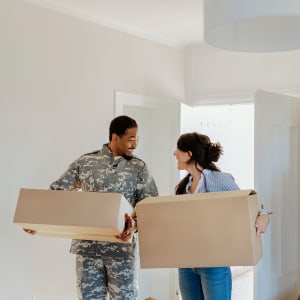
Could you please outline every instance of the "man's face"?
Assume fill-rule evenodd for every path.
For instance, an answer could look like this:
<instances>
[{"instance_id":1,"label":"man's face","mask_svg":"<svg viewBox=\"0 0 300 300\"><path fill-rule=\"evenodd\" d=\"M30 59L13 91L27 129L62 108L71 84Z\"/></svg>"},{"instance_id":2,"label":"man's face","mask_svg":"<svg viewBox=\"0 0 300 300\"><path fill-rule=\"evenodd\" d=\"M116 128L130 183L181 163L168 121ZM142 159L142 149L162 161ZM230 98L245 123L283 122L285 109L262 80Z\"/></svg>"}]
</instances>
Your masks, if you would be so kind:
<instances>
[{"instance_id":1,"label":"man's face","mask_svg":"<svg viewBox=\"0 0 300 300\"><path fill-rule=\"evenodd\" d=\"M126 156L130 157L134 154L133 153L137 146L138 140L138 135L137 137L138 129L139 128L133 127L135 128L130 128L126 130L125 134L121 137L115 134L116 148L116 154L119 156Z\"/></svg>"}]
</instances>

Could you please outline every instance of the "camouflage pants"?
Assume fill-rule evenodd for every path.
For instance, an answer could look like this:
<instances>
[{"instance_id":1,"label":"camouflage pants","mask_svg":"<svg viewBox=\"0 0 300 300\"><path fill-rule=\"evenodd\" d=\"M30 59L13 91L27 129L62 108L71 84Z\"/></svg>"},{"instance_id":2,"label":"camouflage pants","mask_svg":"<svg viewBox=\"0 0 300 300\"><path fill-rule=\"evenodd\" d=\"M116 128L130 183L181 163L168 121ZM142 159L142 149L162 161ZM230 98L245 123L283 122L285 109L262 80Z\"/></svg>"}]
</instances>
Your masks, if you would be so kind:
<instances>
[{"instance_id":1,"label":"camouflage pants","mask_svg":"<svg viewBox=\"0 0 300 300\"><path fill-rule=\"evenodd\" d=\"M88 256L76 255L77 292L79 300L105 300L109 299L116 300L133 300L137 299L137 278L136 261L133 257L118 259L102 256Z\"/></svg>"}]
</instances>

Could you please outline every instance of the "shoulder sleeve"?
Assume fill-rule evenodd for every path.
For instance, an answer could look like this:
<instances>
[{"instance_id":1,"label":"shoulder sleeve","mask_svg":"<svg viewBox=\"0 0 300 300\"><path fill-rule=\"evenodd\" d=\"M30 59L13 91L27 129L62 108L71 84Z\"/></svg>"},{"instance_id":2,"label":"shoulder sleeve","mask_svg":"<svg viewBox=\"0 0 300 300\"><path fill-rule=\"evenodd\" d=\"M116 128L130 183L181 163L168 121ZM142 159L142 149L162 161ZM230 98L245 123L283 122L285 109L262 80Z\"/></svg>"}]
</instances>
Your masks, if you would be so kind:
<instances>
[{"instance_id":1,"label":"shoulder sleeve","mask_svg":"<svg viewBox=\"0 0 300 300\"><path fill-rule=\"evenodd\" d=\"M55 190L76 190L80 189L79 170L78 160L75 160L69 167L60 177L59 179L55 181L50 185L50 189Z\"/></svg>"},{"instance_id":2,"label":"shoulder sleeve","mask_svg":"<svg viewBox=\"0 0 300 300\"><path fill-rule=\"evenodd\" d=\"M207 192L220 192L225 191L238 190L240 189L238 185L236 183L233 176L229 173L226 173L214 171L210 171L205 173L205 183Z\"/></svg>"},{"instance_id":3,"label":"shoulder sleeve","mask_svg":"<svg viewBox=\"0 0 300 300\"><path fill-rule=\"evenodd\" d=\"M146 164L147 163L142 162L142 167L138 175L138 187L137 185L138 193L137 202L147 197L151 197L158 196L158 192L156 184Z\"/></svg>"},{"instance_id":4,"label":"shoulder sleeve","mask_svg":"<svg viewBox=\"0 0 300 300\"><path fill-rule=\"evenodd\" d=\"M223 175L222 186L223 184L223 191L239 190L240 189L236 182L235 181L234 177L231 174L227 173L222 173Z\"/></svg>"}]
</instances>

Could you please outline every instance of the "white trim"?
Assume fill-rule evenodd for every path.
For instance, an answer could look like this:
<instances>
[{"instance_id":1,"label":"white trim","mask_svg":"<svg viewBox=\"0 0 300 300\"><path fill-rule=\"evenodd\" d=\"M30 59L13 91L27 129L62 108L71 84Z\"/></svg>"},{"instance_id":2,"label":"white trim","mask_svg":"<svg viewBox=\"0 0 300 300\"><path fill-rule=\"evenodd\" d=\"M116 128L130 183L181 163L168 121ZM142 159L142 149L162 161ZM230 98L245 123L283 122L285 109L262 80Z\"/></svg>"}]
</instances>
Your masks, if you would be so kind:
<instances>
[{"instance_id":1,"label":"white trim","mask_svg":"<svg viewBox=\"0 0 300 300\"><path fill-rule=\"evenodd\" d=\"M172 100L172 99L156 97L152 96L148 96L137 94L124 92L116 90L114 92L115 111L115 115L119 115L123 113L123 106L125 105L136 106L141 106L151 108L156 108L158 107L163 108L167 108L171 105L177 104L177 105L181 104L179 100Z\"/></svg>"},{"instance_id":2,"label":"white trim","mask_svg":"<svg viewBox=\"0 0 300 300\"><path fill-rule=\"evenodd\" d=\"M206 106L213 105L236 104L243 103L253 103L254 101L254 93L250 93L252 94L230 95L204 95L197 99L193 100L190 104L191 106L195 106L206 105Z\"/></svg>"},{"instance_id":3,"label":"white trim","mask_svg":"<svg viewBox=\"0 0 300 300\"><path fill-rule=\"evenodd\" d=\"M64 7L63 4L58 4L48 0L23 0L26 2L34 4L48 9L54 11L70 16L108 28L117 31L124 33L140 38L164 45L170 47L180 50L183 50L185 47L181 44L167 39L163 39L156 36L150 34L145 31L129 26L125 26L122 24L112 20L98 17L73 7L67 6Z\"/></svg>"},{"instance_id":4,"label":"white trim","mask_svg":"<svg viewBox=\"0 0 300 300\"><path fill-rule=\"evenodd\" d=\"M193 97L189 102L189 105L193 106L212 105L232 104L249 103L254 103L254 96L256 91L261 89L256 89L258 90L239 92L231 93L209 94L202 94L197 97ZM287 88L285 89L263 89L266 91L283 94L296 97L300 96L300 88Z\"/></svg>"}]
</instances>

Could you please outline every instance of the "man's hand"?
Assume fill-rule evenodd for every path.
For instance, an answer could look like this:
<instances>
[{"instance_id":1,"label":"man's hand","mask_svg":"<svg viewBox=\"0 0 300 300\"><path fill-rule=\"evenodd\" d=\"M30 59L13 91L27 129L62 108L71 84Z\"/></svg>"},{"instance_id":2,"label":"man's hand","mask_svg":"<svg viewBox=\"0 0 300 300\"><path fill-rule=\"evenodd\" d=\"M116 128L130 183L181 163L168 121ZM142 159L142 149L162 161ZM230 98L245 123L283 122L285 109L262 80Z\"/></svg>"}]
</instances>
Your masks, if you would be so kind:
<instances>
[{"instance_id":1,"label":"man's hand","mask_svg":"<svg viewBox=\"0 0 300 300\"><path fill-rule=\"evenodd\" d=\"M130 216L126 213L125 216L125 226L123 231L120 235L116 236L118 238L125 242L129 241L133 236L134 232L136 232L137 228L136 221Z\"/></svg>"},{"instance_id":2,"label":"man's hand","mask_svg":"<svg viewBox=\"0 0 300 300\"><path fill-rule=\"evenodd\" d=\"M24 231L29 234L34 235L37 233L36 230L23 228Z\"/></svg>"}]
</instances>

